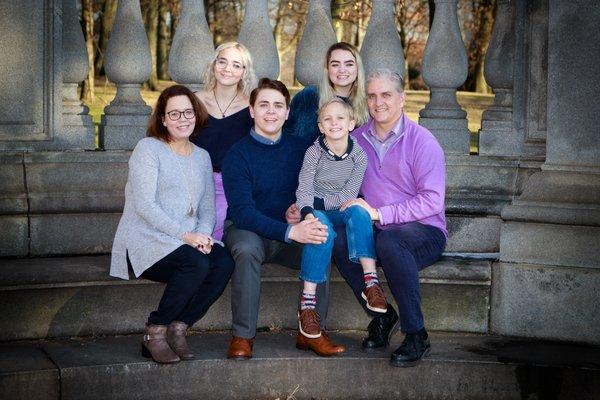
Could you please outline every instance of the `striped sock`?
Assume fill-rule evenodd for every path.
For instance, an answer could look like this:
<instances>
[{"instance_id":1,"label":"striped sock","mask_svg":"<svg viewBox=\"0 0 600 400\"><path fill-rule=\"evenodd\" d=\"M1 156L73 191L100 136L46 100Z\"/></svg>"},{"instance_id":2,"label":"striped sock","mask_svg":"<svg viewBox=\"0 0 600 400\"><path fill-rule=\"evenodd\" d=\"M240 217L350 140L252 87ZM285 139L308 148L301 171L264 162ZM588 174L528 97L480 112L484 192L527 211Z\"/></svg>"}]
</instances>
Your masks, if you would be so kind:
<instances>
[{"instance_id":1,"label":"striped sock","mask_svg":"<svg viewBox=\"0 0 600 400\"><path fill-rule=\"evenodd\" d=\"M363 274L366 287L367 288L368 288L379 283L378 277L376 272L368 272Z\"/></svg>"},{"instance_id":2,"label":"striped sock","mask_svg":"<svg viewBox=\"0 0 600 400\"><path fill-rule=\"evenodd\" d=\"M300 308L301 310L310 309L315 309L316 307L316 294L308 293L307 293L303 291L302 294L300 301Z\"/></svg>"}]
</instances>

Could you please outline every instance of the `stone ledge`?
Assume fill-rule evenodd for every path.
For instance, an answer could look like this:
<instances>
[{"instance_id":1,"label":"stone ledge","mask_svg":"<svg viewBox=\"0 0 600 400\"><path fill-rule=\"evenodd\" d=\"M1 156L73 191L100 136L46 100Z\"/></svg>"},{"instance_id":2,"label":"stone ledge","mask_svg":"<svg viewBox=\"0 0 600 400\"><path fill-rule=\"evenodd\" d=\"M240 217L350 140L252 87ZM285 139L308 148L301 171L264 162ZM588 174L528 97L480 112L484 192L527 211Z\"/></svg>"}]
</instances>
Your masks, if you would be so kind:
<instances>
[{"instance_id":1,"label":"stone ledge","mask_svg":"<svg viewBox=\"0 0 600 400\"><path fill-rule=\"evenodd\" d=\"M389 348L367 353L359 348L364 332L331 332L331 337L347 346L347 352L339 357L324 358L294 348L294 332L258 333L254 347L254 357L247 361L228 360L224 357L231 336L227 331L189 335L189 342L198 359L163 367L142 357L139 348L139 336L114 337L91 340L66 340L44 342L41 346L60 373L60 395L63 400L128 399L134 398L159 399L176 397L180 399L225 399L286 398L294 391L294 398L361 399L509 399L528 398L595 399L600 389L600 348L559 343L522 340L490 336L455 334L431 334L432 352L415 368L399 369L389 365L389 353L400 344L401 335L395 335ZM37 398L11 397L16 400Z\"/></svg>"},{"instance_id":2,"label":"stone ledge","mask_svg":"<svg viewBox=\"0 0 600 400\"><path fill-rule=\"evenodd\" d=\"M22 287L33 288L72 287L78 287L84 284L126 284L153 283L142 279L123 280L109 276L110 256L106 255L93 256L44 258L10 259L0 259L0 291L13 290ZM435 280L450 284L454 282L465 281L476 282L482 285L489 285L491 278L491 262L486 260L473 260L445 257L439 261L420 272L420 280ZM262 271L262 281L288 281L297 282L297 270L280 266L276 264L264 264ZM336 268L331 269L331 281L344 282ZM385 283L385 276L381 272L382 278Z\"/></svg>"},{"instance_id":3,"label":"stone ledge","mask_svg":"<svg viewBox=\"0 0 600 400\"><path fill-rule=\"evenodd\" d=\"M164 285L142 280L123 281L108 276L108 256L86 257L9 260L0 260L0 325L0 340L10 340L54 337L108 335L141 332L147 314L157 306ZM421 272L422 306L428 328L435 330L477 332L487 332L489 319L490 261L445 259ZM301 288L297 276L299 271L267 263L263 268L262 291L258 326L292 328L296 327L297 293ZM328 325L332 329L364 329L370 321L349 288L333 267ZM229 286L223 295L193 328L198 330L229 329L231 325L230 292ZM389 290L384 282L384 289L389 296Z\"/></svg>"}]
</instances>

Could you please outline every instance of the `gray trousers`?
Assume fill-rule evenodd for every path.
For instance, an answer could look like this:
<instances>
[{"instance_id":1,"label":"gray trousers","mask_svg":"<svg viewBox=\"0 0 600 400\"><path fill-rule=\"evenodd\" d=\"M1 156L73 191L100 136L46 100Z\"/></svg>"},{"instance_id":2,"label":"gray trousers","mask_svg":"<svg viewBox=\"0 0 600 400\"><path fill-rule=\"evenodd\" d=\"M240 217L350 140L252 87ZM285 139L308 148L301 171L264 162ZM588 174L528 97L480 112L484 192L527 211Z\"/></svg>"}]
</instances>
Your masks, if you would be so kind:
<instances>
[{"instance_id":1,"label":"gray trousers","mask_svg":"<svg viewBox=\"0 0 600 400\"><path fill-rule=\"evenodd\" d=\"M230 221L225 222L224 242L230 250L235 263L235 268L231 279L232 333L236 336L249 339L255 337L257 324L261 285L261 267L264 262L277 264L296 269L300 268L302 245L295 243L286 243L275 240L266 239L251 231L234 228ZM329 270L326 282L317 286L317 310L321 318L321 324L323 329L327 315L329 292Z\"/></svg>"}]
</instances>

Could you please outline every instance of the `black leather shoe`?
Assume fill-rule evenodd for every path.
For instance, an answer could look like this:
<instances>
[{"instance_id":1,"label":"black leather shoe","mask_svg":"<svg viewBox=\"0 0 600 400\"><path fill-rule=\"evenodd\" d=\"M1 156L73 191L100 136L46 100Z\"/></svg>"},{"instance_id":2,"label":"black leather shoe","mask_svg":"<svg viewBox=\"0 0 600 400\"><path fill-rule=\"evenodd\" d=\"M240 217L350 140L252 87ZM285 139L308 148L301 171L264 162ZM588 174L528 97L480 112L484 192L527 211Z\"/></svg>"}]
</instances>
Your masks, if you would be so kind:
<instances>
[{"instance_id":1,"label":"black leather shoe","mask_svg":"<svg viewBox=\"0 0 600 400\"><path fill-rule=\"evenodd\" d=\"M364 349L369 350L384 347L388 345L391 337L397 330L400 324L398 315L393 307L388 302L387 312L380 316L373 318L368 327L368 336L363 340L362 345Z\"/></svg>"},{"instance_id":2,"label":"black leather shoe","mask_svg":"<svg viewBox=\"0 0 600 400\"><path fill-rule=\"evenodd\" d=\"M396 366L401 367L410 367L419 363L422 359L424 357L428 355L431 349L430 343L428 339L428 335L425 329L423 329L419 332L406 334L405 338L401 346L392 353L391 358L391 363Z\"/></svg>"}]
</instances>

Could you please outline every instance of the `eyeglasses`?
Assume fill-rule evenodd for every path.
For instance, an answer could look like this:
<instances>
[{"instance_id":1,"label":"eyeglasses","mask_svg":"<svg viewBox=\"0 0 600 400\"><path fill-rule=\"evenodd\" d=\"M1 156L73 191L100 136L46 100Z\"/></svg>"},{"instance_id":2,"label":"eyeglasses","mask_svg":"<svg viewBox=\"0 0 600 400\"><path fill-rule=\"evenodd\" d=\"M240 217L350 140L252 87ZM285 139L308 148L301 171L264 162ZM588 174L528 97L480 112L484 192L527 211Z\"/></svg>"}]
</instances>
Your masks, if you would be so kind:
<instances>
[{"instance_id":1,"label":"eyeglasses","mask_svg":"<svg viewBox=\"0 0 600 400\"><path fill-rule=\"evenodd\" d=\"M181 111L175 110L167 112L166 114L172 122L173 121L179 121L182 115L187 119L193 119L195 116L195 111L192 109L187 109L183 111Z\"/></svg>"},{"instance_id":2,"label":"eyeglasses","mask_svg":"<svg viewBox=\"0 0 600 400\"><path fill-rule=\"evenodd\" d=\"M227 59L223 58L217 58L215 64L218 69L224 69L229 65L231 65L232 70L239 72L241 71L246 67L240 63L236 61L231 61L230 63Z\"/></svg>"}]
</instances>

